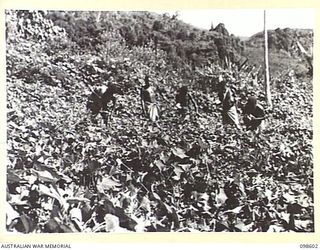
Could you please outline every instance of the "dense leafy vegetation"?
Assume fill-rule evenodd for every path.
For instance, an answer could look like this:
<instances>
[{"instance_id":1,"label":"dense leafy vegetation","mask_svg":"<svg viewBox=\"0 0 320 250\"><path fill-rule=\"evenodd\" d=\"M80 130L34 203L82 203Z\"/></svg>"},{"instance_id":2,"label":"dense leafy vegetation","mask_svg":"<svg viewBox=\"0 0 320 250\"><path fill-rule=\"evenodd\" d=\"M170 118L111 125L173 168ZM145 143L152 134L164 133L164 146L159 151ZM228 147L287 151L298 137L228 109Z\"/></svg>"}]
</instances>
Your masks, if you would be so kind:
<instances>
[{"instance_id":1,"label":"dense leafy vegetation","mask_svg":"<svg viewBox=\"0 0 320 250\"><path fill-rule=\"evenodd\" d=\"M303 70L300 78L274 75L272 83L273 110L269 111L266 130L258 134L222 125L220 107L215 90L219 74L228 77L237 95L239 114L249 93L255 93L263 105L263 89L260 79L256 84L249 68L226 70L218 52L218 46L226 46L226 50L234 54L233 63L240 62L242 57L237 38L230 36L220 26L210 31L199 31L172 17L144 12L68 12L6 11L7 101L7 230L25 233L40 232L55 232L196 231L259 231L278 232L289 231L314 232L312 129L312 80ZM118 97L117 109L108 127L104 126L99 116L93 122L85 107L91 88L112 79L124 88L126 94ZM146 73L161 94L158 98L161 114L158 128L142 115L139 96L139 89ZM184 117L178 115L174 101L175 92L178 86L188 83L199 108L199 116L192 112Z\"/></svg>"}]
</instances>

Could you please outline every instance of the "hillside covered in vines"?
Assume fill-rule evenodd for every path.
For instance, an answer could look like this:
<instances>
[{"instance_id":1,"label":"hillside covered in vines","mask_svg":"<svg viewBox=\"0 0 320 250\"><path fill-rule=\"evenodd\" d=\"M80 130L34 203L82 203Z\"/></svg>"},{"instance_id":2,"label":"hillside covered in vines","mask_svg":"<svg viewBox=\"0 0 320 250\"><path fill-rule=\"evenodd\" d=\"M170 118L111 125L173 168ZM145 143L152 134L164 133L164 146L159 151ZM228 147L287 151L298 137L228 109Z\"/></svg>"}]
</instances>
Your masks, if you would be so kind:
<instances>
[{"instance_id":1,"label":"hillside covered in vines","mask_svg":"<svg viewBox=\"0 0 320 250\"><path fill-rule=\"evenodd\" d=\"M32 233L99 232L273 232L314 232L313 162L312 145L313 132L312 123L313 113L312 78L306 67L300 67L299 75L275 73L272 78L271 87L273 107L268 113L266 128L259 134L222 124L221 108L216 91L219 75L227 78L235 91L240 118L248 95L255 94L264 106L263 78L256 79L252 72L252 65L241 66L246 52L244 44L221 25L209 31L196 29L173 16L144 12L87 12L25 11L7 10L6 15L7 152L7 230L11 232ZM118 96L117 108L107 128L97 116L96 122L91 121L86 105L91 89L112 79L124 89L124 95ZM146 74L160 93L157 98L160 109L159 126L155 126L142 114L139 91ZM178 87L187 84L198 105L200 114L191 113L184 117L179 116L175 104L175 93Z\"/></svg>"}]
</instances>

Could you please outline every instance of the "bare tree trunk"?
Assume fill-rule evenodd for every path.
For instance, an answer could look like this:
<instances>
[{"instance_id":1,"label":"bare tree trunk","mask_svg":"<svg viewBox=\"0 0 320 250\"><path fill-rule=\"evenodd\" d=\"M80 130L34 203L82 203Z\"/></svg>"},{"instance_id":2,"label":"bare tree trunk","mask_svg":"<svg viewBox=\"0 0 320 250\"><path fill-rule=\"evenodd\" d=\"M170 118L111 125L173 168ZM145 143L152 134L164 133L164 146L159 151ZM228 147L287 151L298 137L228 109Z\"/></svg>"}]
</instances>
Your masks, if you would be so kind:
<instances>
[{"instance_id":1,"label":"bare tree trunk","mask_svg":"<svg viewBox=\"0 0 320 250\"><path fill-rule=\"evenodd\" d=\"M268 37L266 21L266 10L264 10L264 31L265 43L264 50L265 68L265 87L266 97L266 101L268 108L272 109L272 104L270 86L269 74L269 70L268 51Z\"/></svg>"}]
</instances>

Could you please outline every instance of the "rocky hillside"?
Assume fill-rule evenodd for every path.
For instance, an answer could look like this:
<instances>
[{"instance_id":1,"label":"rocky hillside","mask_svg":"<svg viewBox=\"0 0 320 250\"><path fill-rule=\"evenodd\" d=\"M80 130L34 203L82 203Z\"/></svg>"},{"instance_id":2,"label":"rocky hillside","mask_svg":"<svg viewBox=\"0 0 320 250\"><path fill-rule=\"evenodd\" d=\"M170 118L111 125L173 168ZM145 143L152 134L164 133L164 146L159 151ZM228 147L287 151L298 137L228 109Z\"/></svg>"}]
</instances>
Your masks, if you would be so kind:
<instances>
[{"instance_id":1,"label":"rocky hillside","mask_svg":"<svg viewBox=\"0 0 320 250\"><path fill-rule=\"evenodd\" d=\"M308 29L291 29L288 28L284 29L268 30L268 41L269 53L270 69L271 75L275 76L279 74L288 74L289 71L294 70L297 76L303 77L307 73L312 75L312 69L310 69L310 65L305 55L299 47L298 43L300 44L310 58L312 58L313 50L313 31ZM243 55L249 58L249 63L256 65L256 66L263 65L264 61L264 33L261 32L254 35L245 41L246 48Z\"/></svg>"},{"instance_id":2,"label":"rocky hillside","mask_svg":"<svg viewBox=\"0 0 320 250\"><path fill-rule=\"evenodd\" d=\"M97 43L103 43L101 37L103 33L112 31L120 34L127 46L149 47L156 51L161 50L166 52L168 60L177 68L181 68L185 64L189 64L194 67L204 65L211 62L222 65L224 64L225 56L230 57L231 62L237 62L243 49L243 45L239 38L229 35L224 27L221 28L221 24L209 31L205 30L201 30L178 20L176 16L171 16L167 14L160 15L155 13L136 11L134 12L98 12L94 13L64 12L49 12L47 18L51 19L55 24L63 28L68 32L70 39L82 47L88 47L92 46L96 47Z\"/></svg>"},{"instance_id":3,"label":"rocky hillside","mask_svg":"<svg viewBox=\"0 0 320 250\"><path fill-rule=\"evenodd\" d=\"M269 49L273 51L283 51L287 52L292 56L299 56L299 49L297 45L297 41L308 51L312 52L313 46L313 30L309 29L292 29L288 28L282 29L279 28L275 30L268 30L268 41ZM250 37L248 41L246 41L246 45L250 47L254 47L258 48L264 46L264 33L260 32Z\"/></svg>"}]
</instances>

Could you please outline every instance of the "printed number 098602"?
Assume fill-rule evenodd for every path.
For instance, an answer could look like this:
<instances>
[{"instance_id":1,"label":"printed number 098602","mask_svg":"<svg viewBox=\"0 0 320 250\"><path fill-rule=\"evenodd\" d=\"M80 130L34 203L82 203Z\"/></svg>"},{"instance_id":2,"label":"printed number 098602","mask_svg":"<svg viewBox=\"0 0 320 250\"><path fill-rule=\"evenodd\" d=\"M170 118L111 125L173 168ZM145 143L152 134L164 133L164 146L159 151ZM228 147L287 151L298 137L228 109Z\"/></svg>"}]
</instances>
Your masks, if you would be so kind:
<instances>
[{"instance_id":1,"label":"printed number 098602","mask_svg":"<svg viewBox=\"0 0 320 250\"><path fill-rule=\"evenodd\" d=\"M313 249L318 249L318 244L300 244L300 248Z\"/></svg>"}]
</instances>

